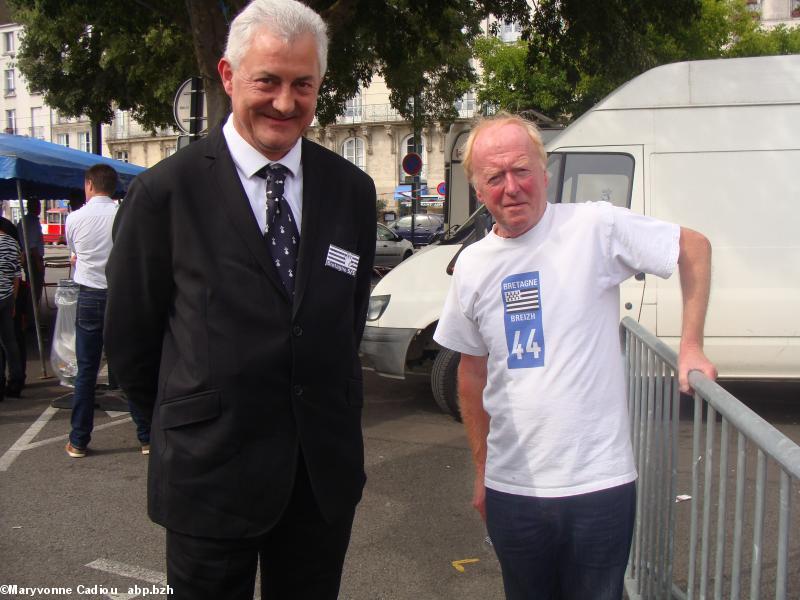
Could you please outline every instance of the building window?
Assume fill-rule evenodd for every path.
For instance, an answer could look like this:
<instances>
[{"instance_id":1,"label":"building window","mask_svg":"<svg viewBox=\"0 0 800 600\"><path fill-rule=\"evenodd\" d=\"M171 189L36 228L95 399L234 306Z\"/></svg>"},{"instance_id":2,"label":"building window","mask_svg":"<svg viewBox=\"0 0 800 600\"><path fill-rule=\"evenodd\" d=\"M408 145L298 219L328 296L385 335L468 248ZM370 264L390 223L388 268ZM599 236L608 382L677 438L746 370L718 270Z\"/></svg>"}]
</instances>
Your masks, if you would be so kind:
<instances>
[{"instance_id":1,"label":"building window","mask_svg":"<svg viewBox=\"0 0 800 600\"><path fill-rule=\"evenodd\" d=\"M362 97L359 90L352 98L346 101L345 106L344 120L347 122L361 122L363 113L362 102Z\"/></svg>"},{"instance_id":2,"label":"building window","mask_svg":"<svg viewBox=\"0 0 800 600\"><path fill-rule=\"evenodd\" d=\"M66 147L70 147L70 140L69 133L60 133L57 137L57 142L58 144Z\"/></svg>"},{"instance_id":3,"label":"building window","mask_svg":"<svg viewBox=\"0 0 800 600\"><path fill-rule=\"evenodd\" d=\"M518 41L521 37L521 28L519 23L512 21L511 22L505 21L500 26L499 36L503 42L508 43Z\"/></svg>"},{"instance_id":4,"label":"building window","mask_svg":"<svg viewBox=\"0 0 800 600\"><path fill-rule=\"evenodd\" d=\"M88 131L79 133L79 139L80 149L85 152L92 152L91 137L91 133Z\"/></svg>"},{"instance_id":5,"label":"building window","mask_svg":"<svg viewBox=\"0 0 800 600\"><path fill-rule=\"evenodd\" d=\"M31 110L31 119L30 136L35 138L45 140L44 129L44 122L42 116L42 107L33 107Z\"/></svg>"},{"instance_id":6,"label":"building window","mask_svg":"<svg viewBox=\"0 0 800 600\"><path fill-rule=\"evenodd\" d=\"M6 124L5 133L12 134L17 134L16 125L16 110L12 109L10 110L6 110Z\"/></svg>"},{"instance_id":7,"label":"building window","mask_svg":"<svg viewBox=\"0 0 800 600\"><path fill-rule=\"evenodd\" d=\"M476 103L475 99L475 95L473 91L469 91L455 102L455 108L459 113L459 117L464 118L472 118L475 114Z\"/></svg>"},{"instance_id":8,"label":"building window","mask_svg":"<svg viewBox=\"0 0 800 600\"><path fill-rule=\"evenodd\" d=\"M792 18L800 18L800 0L792 0L791 15Z\"/></svg>"},{"instance_id":9,"label":"building window","mask_svg":"<svg viewBox=\"0 0 800 600\"><path fill-rule=\"evenodd\" d=\"M114 156L116 160L118 160L124 162L129 162L129 156L127 151L116 151Z\"/></svg>"},{"instance_id":10,"label":"building window","mask_svg":"<svg viewBox=\"0 0 800 600\"><path fill-rule=\"evenodd\" d=\"M349 161L364 171L365 168L364 153L364 145L362 139L353 137L344 141L342 148L342 155Z\"/></svg>"},{"instance_id":11,"label":"building window","mask_svg":"<svg viewBox=\"0 0 800 600\"><path fill-rule=\"evenodd\" d=\"M15 92L15 73L14 69L5 69L5 96L13 95Z\"/></svg>"},{"instance_id":12,"label":"building window","mask_svg":"<svg viewBox=\"0 0 800 600\"><path fill-rule=\"evenodd\" d=\"M164 147L163 156L165 158L169 157L175 153L177 149L176 146L170 145Z\"/></svg>"},{"instance_id":13,"label":"building window","mask_svg":"<svg viewBox=\"0 0 800 600\"><path fill-rule=\"evenodd\" d=\"M4 32L3 37L3 49L6 54L13 54L15 51L15 37L14 32Z\"/></svg>"},{"instance_id":14,"label":"building window","mask_svg":"<svg viewBox=\"0 0 800 600\"><path fill-rule=\"evenodd\" d=\"M400 157L400 161L406 153L414 152L418 152L422 158L422 168L419 176L421 181L427 181L427 168L425 158L425 138L421 136L419 149L415 150L414 136L410 134L403 142L402 148L404 149L403 156ZM410 176L407 176L400 165L401 178L410 180Z\"/></svg>"},{"instance_id":15,"label":"building window","mask_svg":"<svg viewBox=\"0 0 800 600\"><path fill-rule=\"evenodd\" d=\"M114 129L115 137L119 139L127 137L126 135L128 116L127 112L118 109L115 111L114 122Z\"/></svg>"}]
</instances>

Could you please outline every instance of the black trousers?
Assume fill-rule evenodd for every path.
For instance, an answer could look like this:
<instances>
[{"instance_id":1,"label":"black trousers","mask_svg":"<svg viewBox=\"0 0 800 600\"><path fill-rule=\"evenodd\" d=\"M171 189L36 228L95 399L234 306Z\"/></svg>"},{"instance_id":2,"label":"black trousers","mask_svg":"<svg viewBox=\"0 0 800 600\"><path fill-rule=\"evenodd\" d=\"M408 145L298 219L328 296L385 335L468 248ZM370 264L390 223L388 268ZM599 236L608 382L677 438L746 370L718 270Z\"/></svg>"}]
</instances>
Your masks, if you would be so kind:
<instances>
[{"instance_id":1,"label":"black trousers","mask_svg":"<svg viewBox=\"0 0 800 600\"><path fill-rule=\"evenodd\" d=\"M257 563L261 570L261 599L266 600L335 600L338 596L343 564L350 537L354 510L333 523L326 522L320 512L312 491L302 456L298 460L297 476L291 500L280 520L272 530L258 537L239 539L215 539L194 537L168 530L166 539L167 551L167 582L173 591L169 600L253 600Z\"/></svg>"}]
</instances>

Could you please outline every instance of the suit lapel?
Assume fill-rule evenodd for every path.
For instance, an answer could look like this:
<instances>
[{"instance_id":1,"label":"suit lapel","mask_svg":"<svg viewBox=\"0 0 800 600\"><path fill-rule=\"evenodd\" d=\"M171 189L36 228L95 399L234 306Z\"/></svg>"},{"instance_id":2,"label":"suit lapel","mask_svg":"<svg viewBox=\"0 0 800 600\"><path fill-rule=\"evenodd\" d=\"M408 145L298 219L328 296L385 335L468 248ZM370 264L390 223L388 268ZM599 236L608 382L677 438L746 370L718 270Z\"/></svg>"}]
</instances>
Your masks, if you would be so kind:
<instances>
[{"instance_id":1,"label":"suit lapel","mask_svg":"<svg viewBox=\"0 0 800 600\"><path fill-rule=\"evenodd\" d=\"M302 301L308 283L309 275L313 268L313 264L318 237L317 233L320 217L321 203L323 196L320 173L321 167L314 145L303 138L301 154L303 177L302 217L298 261L298 276L295 286L295 293L293 315L297 312Z\"/></svg>"},{"instance_id":2,"label":"suit lapel","mask_svg":"<svg viewBox=\"0 0 800 600\"><path fill-rule=\"evenodd\" d=\"M210 160L211 179L216 186L216 192L234 226L236 232L247 246L256 259L268 278L289 303L290 300L272 260L269 250L253 213L252 208L241 184L237 170L227 146L220 126L208 135L209 151L207 156Z\"/></svg>"}]
</instances>

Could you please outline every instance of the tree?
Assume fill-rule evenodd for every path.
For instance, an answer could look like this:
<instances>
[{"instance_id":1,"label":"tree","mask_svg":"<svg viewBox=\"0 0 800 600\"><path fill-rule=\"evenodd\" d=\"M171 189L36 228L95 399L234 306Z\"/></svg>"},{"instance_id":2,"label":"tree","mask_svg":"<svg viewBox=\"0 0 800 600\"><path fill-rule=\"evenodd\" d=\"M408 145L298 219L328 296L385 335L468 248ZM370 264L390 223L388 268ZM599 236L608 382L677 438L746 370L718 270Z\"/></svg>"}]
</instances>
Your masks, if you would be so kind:
<instances>
[{"instance_id":1,"label":"tree","mask_svg":"<svg viewBox=\"0 0 800 600\"><path fill-rule=\"evenodd\" d=\"M653 11L664 4L658 2L584 3L579 0L563 0L559 2L543 1L526 34L528 41L507 46L498 40L477 41L476 48L484 69L484 77L478 88L480 100L491 102L505 109L532 108L562 121L576 118L621 84L647 69L670 62L740 56L800 53L800 29L776 28L768 31L762 30L744 0L698 0L696 7L687 1L670 4L678 13L670 17Z\"/></svg>"},{"instance_id":2,"label":"tree","mask_svg":"<svg viewBox=\"0 0 800 600\"><path fill-rule=\"evenodd\" d=\"M605 0L601 2L590 0L539 0L531 23L529 65L536 69L542 64L562 70L569 86L568 91L560 97L561 113L579 115L615 88L635 75L659 63L650 51L649 37L653 35L668 36L683 29L700 14L701 0Z\"/></svg>"},{"instance_id":3,"label":"tree","mask_svg":"<svg viewBox=\"0 0 800 600\"><path fill-rule=\"evenodd\" d=\"M181 80L198 73L204 80L211 123L220 122L230 108L217 74L216 65L223 52L229 21L246 4L246 0L138 0L122 4L115 0L8 0L15 19L26 28L19 55L19 66L33 89L44 92L47 103L68 115L88 114L94 121L109 122L113 104L132 111L136 119L150 127L170 124L172 98ZM417 110L428 121L454 118L453 102L476 81L470 62L474 40L480 33L480 20L490 14L526 22L530 9L524 0L303 0L325 18L330 34L329 70L321 92L317 116L322 125L332 122L342 111L345 101L377 74L384 77L391 92L390 103L406 117L412 116L415 97Z\"/></svg>"},{"instance_id":4,"label":"tree","mask_svg":"<svg viewBox=\"0 0 800 600\"><path fill-rule=\"evenodd\" d=\"M561 114L560 99L569 94L571 89L566 80L565 71L552 66L546 58L542 59L534 70L527 63L528 43L522 40L511 43L505 43L495 36L489 36L476 40L476 56L480 61L484 74L477 85L478 103L492 105L515 113L532 110L551 116Z\"/></svg>"}]
</instances>

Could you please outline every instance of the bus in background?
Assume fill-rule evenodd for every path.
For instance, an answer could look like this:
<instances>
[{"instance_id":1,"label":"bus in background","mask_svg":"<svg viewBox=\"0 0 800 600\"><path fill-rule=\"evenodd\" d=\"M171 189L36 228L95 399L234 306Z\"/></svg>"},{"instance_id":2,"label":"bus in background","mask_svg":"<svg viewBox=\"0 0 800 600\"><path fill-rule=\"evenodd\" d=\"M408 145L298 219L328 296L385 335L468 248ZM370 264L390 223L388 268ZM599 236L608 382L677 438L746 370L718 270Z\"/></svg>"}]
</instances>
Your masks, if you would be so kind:
<instances>
[{"instance_id":1,"label":"bus in background","mask_svg":"<svg viewBox=\"0 0 800 600\"><path fill-rule=\"evenodd\" d=\"M46 244L66 244L65 231L66 233L65 225L66 219L69 212L68 208L54 208L46 211L45 216L45 220L42 224L43 239Z\"/></svg>"}]
</instances>

